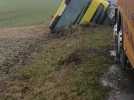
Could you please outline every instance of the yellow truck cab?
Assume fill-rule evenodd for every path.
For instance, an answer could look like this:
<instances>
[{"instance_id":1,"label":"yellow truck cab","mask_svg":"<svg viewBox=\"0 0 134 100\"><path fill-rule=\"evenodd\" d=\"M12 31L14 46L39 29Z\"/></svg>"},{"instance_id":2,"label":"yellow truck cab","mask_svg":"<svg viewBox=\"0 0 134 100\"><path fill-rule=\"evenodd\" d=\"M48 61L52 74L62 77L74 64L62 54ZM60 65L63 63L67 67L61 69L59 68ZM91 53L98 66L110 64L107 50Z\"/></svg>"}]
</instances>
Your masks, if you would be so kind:
<instances>
[{"instance_id":1,"label":"yellow truck cab","mask_svg":"<svg viewBox=\"0 0 134 100\"><path fill-rule=\"evenodd\" d=\"M102 20L100 18L102 17L100 16L104 11L104 14L107 9L108 9L109 5L108 1L106 0L92 0L89 6L88 7L88 8L83 17L80 23L83 24L89 24L91 21L91 19L92 21L95 16L99 18L97 18L94 20L99 19ZM98 11L101 10L103 11ZM104 15L103 16L104 18Z\"/></svg>"}]
</instances>

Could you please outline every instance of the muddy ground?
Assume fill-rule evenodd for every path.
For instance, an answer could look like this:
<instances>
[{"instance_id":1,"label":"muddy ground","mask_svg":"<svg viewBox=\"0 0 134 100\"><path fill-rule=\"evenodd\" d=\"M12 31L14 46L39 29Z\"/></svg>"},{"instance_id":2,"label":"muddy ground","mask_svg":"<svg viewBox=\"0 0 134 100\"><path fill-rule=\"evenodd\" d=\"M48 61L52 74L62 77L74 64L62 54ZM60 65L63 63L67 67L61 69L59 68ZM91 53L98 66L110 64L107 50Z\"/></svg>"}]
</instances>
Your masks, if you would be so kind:
<instances>
[{"instance_id":1,"label":"muddy ground","mask_svg":"<svg viewBox=\"0 0 134 100\"><path fill-rule=\"evenodd\" d=\"M0 99L1 100L19 100L33 100L28 98L34 98L34 100L87 100L90 98L90 100L103 100L102 98L100 99L99 98L104 96L98 94L98 91L105 91L98 86L96 79L100 78L100 81L104 87L109 87L111 92L108 93L106 100L134 100L134 73L131 71L124 71L119 65L115 65L113 61L113 57L110 57L109 50L112 50L110 43L112 42L106 43L105 38L107 41L109 38L103 36L108 35L106 31L101 29L92 29L89 31L96 33L92 38L90 34L83 36L80 31L77 34L76 30L74 35L61 38L60 40L56 37L57 39L51 43L49 49L45 52L46 45L52 38L48 35L49 31L47 27L43 25L37 26L24 27L12 28L1 28L0 31L0 97L5 95L4 99ZM29 86L31 81L33 83L35 82L28 79L29 80L18 79L12 82L12 78L14 78L14 73L20 68L30 65L35 57L39 55L42 50L45 51L43 55L46 55L41 60L47 60L46 67L51 67L56 63L52 61L52 58L57 61L56 64L58 64L57 68L51 73L49 74L47 78L42 74L46 73L41 71L42 69L37 70L37 76L46 79L45 83L42 79L38 80L38 78L31 76L38 81L34 83L37 84L33 87ZM44 69L45 63L42 61L34 65L39 65L39 67ZM105 70L104 74L98 74L98 73L102 65ZM10 85L6 86L7 80L10 80L11 82ZM105 32L105 35L100 35L100 30ZM76 84L73 83L75 80L78 86L76 89ZM22 92L26 92L25 95L22 95ZM51 56L55 54L55 58ZM95 75L92 77L87 75ZM43 68L41 63L44 63ZM35 91L31 89L34 87ZM105 43L102 46L101 43ZM59 55L63 53L63 56ZM65 59L64 56L68 56ZM48 99L42 99L44 98L50 98ZM59 56L60 60L57 59ZM35 67L32 66L32 68L37 68ZM80 39L84 37L85 39ZM44 86L41 84L46 84ZM93 89L98 89L97 91ZM34 93L29 93L29 91ZM90 41L87 39L90 38ZM38 96L38 99L35 97ZM105 39L101 38L104 37ZM47 59L45 57L49 58ZM86 59L91 59L89 60ZM89 95L92 94L94 95Z\"/></svg>"}]
</instances>

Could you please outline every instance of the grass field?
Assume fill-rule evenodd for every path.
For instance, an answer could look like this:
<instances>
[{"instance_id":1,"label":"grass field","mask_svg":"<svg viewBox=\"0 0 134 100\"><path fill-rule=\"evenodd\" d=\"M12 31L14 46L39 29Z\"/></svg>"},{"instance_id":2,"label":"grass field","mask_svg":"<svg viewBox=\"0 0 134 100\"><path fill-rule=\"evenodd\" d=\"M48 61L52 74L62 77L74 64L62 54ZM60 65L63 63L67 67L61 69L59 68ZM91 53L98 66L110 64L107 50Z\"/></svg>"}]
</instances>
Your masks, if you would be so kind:
<instances>
[{"instance_id":1,"label":"grass field","mask_svg":"<svg viewBox=\"0 0 134 100\"><path fill-rule=\"evenodd\" d=\"M57 6L59 2L59 0L0 0L0 27L9 27L20 26L24 26L36 24L48 23L48 21L51 17L53 13L57 7Z\"/></svg>"},{"instance_id":2,"label":"grass field","mask_svg":"<svg viewBox=\"0 0 134 100\"><path fill-rule=\"evenodd\" d=\"M15 69L11 75L9 80L3 82L3 86L1 86L3 90L0 90L2 97L0 94L0 100L104 100L107 95L109 89L101 86L100 81L101 76L105 73L106 69L113 64L113 60L109 54L109 50L111 49L112 39L111 41L112 35L112 31L110 27L106 26L93 26L89 27L76 27L78 28L73 27L72 29L63 31L61 36L61 33L52 36L47 34L44 34L46 30L43 27L43 34L48 36L44 36L42 40L35 43L40 43L39 48L42 50L38 53L33 55L33 57L29 57L29 55L23 57L24 53L21 51L16 53L19 54L21 58L26 60L27 57L32 60L30 63L26 64L21 60L20 62L17 60L19 64L15 65ZM58 0L0 0L0 28L3 27L29 26L32 25L44 24L43 26L49 22L50 17L54 12L58 4ZM30 45L28 48L32 49ZM23 64L19 66L22 61ZM10 65L10 63L6 63L6 64ZM36 44L34 46L36 49ZM16 58L14 62L16 63Z\"/></svg>"},{"instance_id":3,"label":"grass field","mask_svg":"<svg viewBox=\"0 0 134 100\"><path fill-rule=\"evenodd\" d=\"M51 36L45 45L44 49L34 58L33 63L28 65L24 67L19 68L15 73L14 77L11 81L4 83L8 85L4 89L2 93L5 95L1 97L0 96L1 100L104 100L108 93L108 89L101 86L100 83L100 78L113 63L113 61L109 55L109 51L111 48L112 41L110 41L112 37L112 31L110 27L104 26L99 26L101 27L91 28L79 28L69 31L63 33L66 34L61 37L56 38Z\"/></svg>"}]
</instances>

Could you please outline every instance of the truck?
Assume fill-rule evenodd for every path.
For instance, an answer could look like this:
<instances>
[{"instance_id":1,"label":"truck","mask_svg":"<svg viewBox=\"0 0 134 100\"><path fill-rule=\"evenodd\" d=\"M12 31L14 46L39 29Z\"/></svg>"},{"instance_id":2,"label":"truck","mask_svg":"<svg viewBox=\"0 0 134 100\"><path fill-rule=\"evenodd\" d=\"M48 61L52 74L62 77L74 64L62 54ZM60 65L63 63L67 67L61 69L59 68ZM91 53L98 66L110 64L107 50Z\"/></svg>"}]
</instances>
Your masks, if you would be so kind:
<instances>
[{"instance_id":1,"label":"truck","mask_svg":"<svg viewBox=\"0 0 134 100\"><path fill-rule=\"evenodd\" d=\"M117 8L115 10L115 14L114 31L115 48L115 54L116 62L121 64L124 68L129 67L130 64L132 69L133 67L134 69L134 0L118 0L117 4Z\"/></svg>"}]
</instances>

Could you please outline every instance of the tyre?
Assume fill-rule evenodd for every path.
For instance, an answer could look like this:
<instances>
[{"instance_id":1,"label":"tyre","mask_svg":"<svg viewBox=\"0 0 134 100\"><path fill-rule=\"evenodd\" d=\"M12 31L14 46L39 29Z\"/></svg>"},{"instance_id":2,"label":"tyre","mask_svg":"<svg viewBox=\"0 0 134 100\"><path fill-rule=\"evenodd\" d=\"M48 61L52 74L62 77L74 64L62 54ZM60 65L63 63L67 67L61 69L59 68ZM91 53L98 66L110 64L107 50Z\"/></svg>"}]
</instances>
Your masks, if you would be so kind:
<instances>
[{"instance_id":1,"label":"tyre","mask_svg":"<svg viewBox=\"0 0 134 100\"><path fill-rule=\"evenodd\" d=\"M120 58L120 63L122 67L124 70L128 70L129 69L128 65L129 65L127 57L124 51L124 49L121 49Z\"/></svg>"},{"instance_id":2,"label":"tyre","mask_svg":"<svg viewBox=\"0 0 134 100\"><path fill-rule=\"evenodd\" d=\"M103 7L101 15L97 23L98 24L103 24L107 16L107 11L105 10L104 9Z\"/></svg>"},{"instance_id":3,"label":"tyre","mask_svg":"<svg viewBox=\"0 0 134 100\"><path fill-rule=\"evenodd\" d=\"M119 13L120 12L116 12L117 14L115 15L117 15L115 19L117 20L115 20L114 31L114 35L113 33L114 37L114 41L115 55L115 62L119 64L120 62L120 56L122 45L122 37L123 39L122 34L122 30L121 17Z\"/></svg>"},{"instance_id":4,"label":"tyre","mask_svg":"<svg viewBox=\"0 0 134 100\"><path fill-rule=\"evenodd\" d=\"M99 21L101 16L104 11L103 9L104 9L103 5L100 5L97 9L91 21L95 24L98 24L98 20Z\"/></svg>"},{"instance_id":5,"label":"tyre","mask_svg":"<svg viewBox=\"0 0 134 100\"><path fill-rule=\"evenodd\" d=\"M53 30L58 22L60 18L60 16L57 16L51 25L51 26L48 27L52 30Z\"/></svg>"},{"instance_id":6,"label":"tyre","mask_svg":"<svg viewBox=\"0 0 134 100\"><path fill-rule=\"evenodd\" d=\"M118 18L117 18L115 26L114 24L114 29L115 43L115 50L116 54L115 58L116 62L117 63L121 65L123 69L126 69L124 70L128 69L129 62L128 64L128 59L124 50L123 39L122 23L121 15L119 14L118 14Z\"/></svg>"},{"instance_id":7,"label":"tyre","mask_svg":"<svg viewBox=\"0 0 134 100\"><path fill-rule=\"evenodd\" d=\"M118 43L119 39L117 38L119 38L117 30L117 24L114 25L114 31L113 29L114 33L113 36L114 34L114 44L115 56L115 62L118 63L119 63L120 55L119 48L119 44Z\"/></svg>"}]
</instances>

